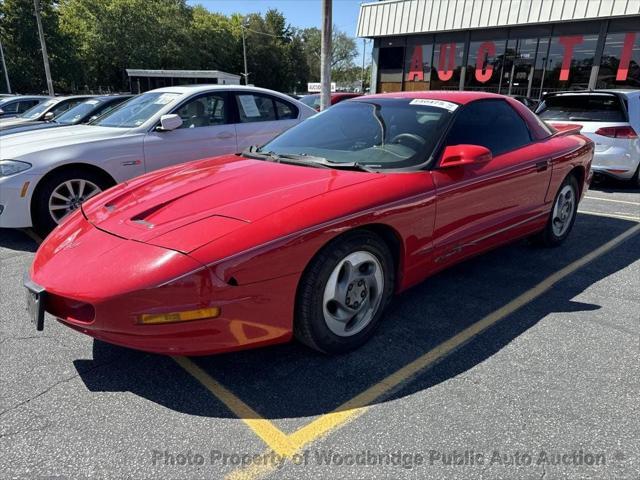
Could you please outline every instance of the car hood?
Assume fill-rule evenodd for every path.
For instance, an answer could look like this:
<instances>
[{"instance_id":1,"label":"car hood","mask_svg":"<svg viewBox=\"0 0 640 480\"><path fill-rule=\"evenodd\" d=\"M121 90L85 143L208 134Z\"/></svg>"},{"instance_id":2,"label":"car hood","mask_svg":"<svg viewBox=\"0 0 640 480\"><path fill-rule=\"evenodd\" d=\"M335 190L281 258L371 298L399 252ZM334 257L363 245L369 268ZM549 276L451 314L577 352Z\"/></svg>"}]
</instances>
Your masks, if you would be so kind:
<instances>
[{"instance_id":1,"label":"car hood","mask_svg":"<svg viewBox=\"0 0 640 480\"><path fill-rule=\"evenodd\" d=\"M84 125L74 125L72 126L64 126L53 129L44 129L21 132L9 135L2 140L2 149L1 154L3 159L19 159L23 156L47 150L79 144L120 137L129 133L130 129L124 129Z\"/></svg>"},{"instance_id":2,"label":"car hood","mask_svg":"<svg viewBox=\"0 0 640 480\"><path fill-rule=\"evenodd\" d=\"M34 121L14 125L6 128L0 128L0 136L30 131L52 128L62 126L54 122Z\"/></svg>"},{"instance_id":3,"label":"car hood","mask_svg":"<svg viewBox=\"0 0 640 480\"><path fill-rule=\"evenodd\" d=\"M16 117L12 117L8 118L0 118L0 131L14 126L19 125L25 124L30 122L34 120L32 120L24 118Z\"/></svg>"},{"instance_id":4,"label":"car hood","mask_svg":"<svg viewBox=\"0 0 640 480\"><path fill-rule=\"evenodd\" d=\"M356 184L381 178L380 174L290 165L242 158L232 155L190 163L155 174L149 174L110 190L83 205L84 215L95 227L126 239L139 241L187 253L248 224L315 196L324 194Z\"/></svg>"}]
</instances>

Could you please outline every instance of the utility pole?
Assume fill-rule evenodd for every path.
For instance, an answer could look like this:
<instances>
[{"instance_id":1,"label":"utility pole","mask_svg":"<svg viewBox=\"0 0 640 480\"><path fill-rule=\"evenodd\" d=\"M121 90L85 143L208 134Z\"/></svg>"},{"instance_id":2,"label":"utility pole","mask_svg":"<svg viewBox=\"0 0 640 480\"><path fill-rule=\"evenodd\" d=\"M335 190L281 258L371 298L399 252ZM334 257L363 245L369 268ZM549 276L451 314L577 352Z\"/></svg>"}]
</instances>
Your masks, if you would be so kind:
<instances>
[{"instance_id":1,"label":"utility pole","mask_svg":"<svg viewBox=\"0 0 640 480\"><path fill-rule=\"evenodd\" d=\"M245 81L245 85L248 85L248 78L249 76L247 64L246 42L245 36L245 32L244 19L242 26L241 24L242 40L243 49L244 69L244 74L243 74Z\"/></svg>"},{"instance_id":2,"label":"utility pole","mask_svg":"<svg viewBox=\"0 0 640 480\"><path fill-rule=\"evenodd\" d=\"M47 52L43 29L40 15L40 11L39 0L34 0L34 6L37 25L41 47L43 56L44 66L47 84L49 95L54 96L54 91L49 64L48 54Z\"/></svg>"},{"instance_id":3,"label":"utility pole","mask_svg":"<svg viewBox=\"0 0 640 480\"><path fill-rule=\"evenodd\" d=\"M327 109L330 105L331 86L332 38L332 0L322 0L322 17L321 46L321 110Z\"/></svg>"},{"instance_id":4,"label":"utility pole","mask_svg":"<svg viewBox=\"0 0 640 480\"><path fill-rule=\"evenodd\" d=\"M3 70L5 78L7 90L7 93L11 93L11 87L10 85L8 73L5 60L3 49L1 41L0 42L0 56Z\"/></svg>"},{"instance_id":5,"label":"utility pole","mask_svg":"<svg viewBox=\"0 0 640 480\"><path fill-rule=\"evenodd\" d=\"M363 56L362 65L361 86L361 93L364 94L365 92L365 87L364 89L365 81L365 69L366 49L366 38L363 38Z\"/></svg>"}]
</instances>

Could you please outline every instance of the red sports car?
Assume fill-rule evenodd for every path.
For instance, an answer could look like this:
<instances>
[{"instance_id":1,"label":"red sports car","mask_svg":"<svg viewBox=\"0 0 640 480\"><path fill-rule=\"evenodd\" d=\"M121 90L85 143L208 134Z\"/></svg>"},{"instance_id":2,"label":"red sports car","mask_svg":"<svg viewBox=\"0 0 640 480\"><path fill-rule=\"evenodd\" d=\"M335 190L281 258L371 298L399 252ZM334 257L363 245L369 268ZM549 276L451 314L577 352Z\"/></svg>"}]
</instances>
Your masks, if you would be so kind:
<instances>
[{"instance_id":1,"label":"red sports car","mask_svg":"<svg viewBox=\"0 0 640 480\"><path fill-rule=\"evenodd\" d=\"M240 154L202 160L154 172L117 186L88 201L52 233L40 247L25 283L32 318L41 330L45 310L67 326L107 342L152 352L192 355L215 353L288 341L293 337L322 352L342 352L358 347L373 334L392 295L461 260L522 237L533 237L545 245L559 245L571 231L579 201L590 183L594 143L572 130L554 131L516 100L495 94L463 92L408 92L368 96L343 102L311 118L261 147Z\"/></svg>"}]
</instances>

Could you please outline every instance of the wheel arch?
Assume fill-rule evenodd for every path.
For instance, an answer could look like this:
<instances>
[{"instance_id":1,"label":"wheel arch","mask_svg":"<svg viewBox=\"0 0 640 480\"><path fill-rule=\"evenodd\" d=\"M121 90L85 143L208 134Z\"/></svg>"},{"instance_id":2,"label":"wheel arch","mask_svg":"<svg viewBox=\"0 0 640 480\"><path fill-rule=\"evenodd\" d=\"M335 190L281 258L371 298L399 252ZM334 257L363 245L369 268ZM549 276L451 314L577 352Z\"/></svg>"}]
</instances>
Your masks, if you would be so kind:
<instances>
[{"instance_id":1,"label":"wheel arch","mask_svg":"<svg viewBox=\"0 0 640 480\"><path fill-rule=\"evenodd\" d=\"M102 177L110 188L118 183L106 170L91 164L79 162L72 163L64 164L56 167L47 172L38 182L34 188L31 197L30 213L33 222L34 214L34 204L33 199L38 191L39 191L49 178L58 173L73 170L84 170L98 175Z\"/></svg>"},{"instance_id":2,"label":"wheel arch","mask_svg":"<svg viewBox=\"0 0 640 480\"><path fill-rule=\"evenodd\" d=\"M379 223L369 223L356 226L333 237L320 246L307 262L300 278L303 278L307 270L321 252L332 244L338 242L343 238L358 232L364 232L372 234L381 239L388 247L392 256L394 264L394 270L396 282L395 291L402 282L404 261L404 246L401 235L395 228L387 224ZM298 297L299 283L296 293L296 298Z\"/></svg>"},{"instance_id":3,"label":"wheel arch","mask_svg":"<svg viewBox=\"0 0 640 480\"><path fill-rule=\"evenodd\" d=\"M578 193L578 199L582 198L583 191L585 187L585 180L586 172L585 167L581 165L577 165L569 171L568 175L573 175L576 179L578 183L579 192Z\"/></svg>"}]
</instances>

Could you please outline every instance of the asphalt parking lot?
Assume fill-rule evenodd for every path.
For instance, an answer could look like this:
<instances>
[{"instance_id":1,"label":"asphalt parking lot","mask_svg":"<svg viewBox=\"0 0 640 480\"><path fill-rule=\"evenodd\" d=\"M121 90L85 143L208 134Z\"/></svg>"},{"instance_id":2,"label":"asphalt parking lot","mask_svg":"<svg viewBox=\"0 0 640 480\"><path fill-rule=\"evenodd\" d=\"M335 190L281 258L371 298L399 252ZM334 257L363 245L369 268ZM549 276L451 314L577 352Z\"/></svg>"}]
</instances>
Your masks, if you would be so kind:
<instances>
[{"instance_id":1,"label":"asphalt parking lot","mask_svg":"<svg viewBox=\"0 0 640 480\"><path fill-rule=\"evenodd\" d=\"M640 479L640 234L640 190L606 182L589 190L569 240L560 248L544 250L522 241L461 264L398 296L373 341L351 354L328 358L294 343L260 350L189 359L144 354L95 341L46 318L44 332L36 332L25 316L22 278L38 245L20 231L0 230L0 478L314 478L552 479L561 478Z\"/></svg>"}]
</instances>

